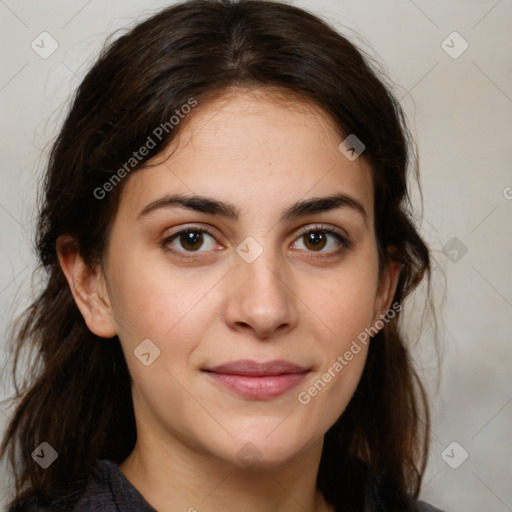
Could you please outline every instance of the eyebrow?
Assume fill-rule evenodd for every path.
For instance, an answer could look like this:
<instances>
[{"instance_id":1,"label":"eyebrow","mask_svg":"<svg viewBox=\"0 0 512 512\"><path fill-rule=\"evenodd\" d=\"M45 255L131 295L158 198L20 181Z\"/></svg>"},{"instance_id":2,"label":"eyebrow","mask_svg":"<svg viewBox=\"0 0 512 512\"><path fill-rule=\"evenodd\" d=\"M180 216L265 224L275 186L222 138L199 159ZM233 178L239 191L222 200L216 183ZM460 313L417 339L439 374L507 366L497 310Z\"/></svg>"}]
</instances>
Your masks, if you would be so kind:
<instances>
[{"instance_id":1,"label":"eyebrow","mask_svg":"<svg viewBox=\"0 0 512 512\"><path fill-rule=\"evenodd\" d=\"M160 209L165 208L179 207L208 214L217 215L230 219L237 220L240 215L240 211L235 205L206 196L177 194L173 195L167 195L156 200L147 205L139 214L138 219ZM339 193L328 196L312 198L298 201L282 212L280 221L288 220L298 218L310 214L317 214L340 208L351 208L362 215L366 224L367 218L367 213L362 203L357 199L344 193Z\"/></svg>"}]
</instances>

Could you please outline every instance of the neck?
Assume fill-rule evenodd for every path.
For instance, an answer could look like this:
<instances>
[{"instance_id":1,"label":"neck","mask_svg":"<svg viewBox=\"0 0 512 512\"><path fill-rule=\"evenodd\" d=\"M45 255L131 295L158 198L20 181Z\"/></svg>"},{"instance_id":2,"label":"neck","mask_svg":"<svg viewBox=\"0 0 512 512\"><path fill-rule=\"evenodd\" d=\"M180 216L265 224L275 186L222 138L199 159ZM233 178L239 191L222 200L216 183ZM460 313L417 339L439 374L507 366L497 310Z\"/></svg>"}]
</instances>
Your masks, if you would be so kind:
<instances>
[{"instance_id":1,"label":"neck","mask_svg":"<svg viewBox=\"0 0 512 512\"><path fill-rule=\"evenodd\" d=\"M326 503L322 494L316 489L316 480L323 443L323 438L296 457L280 466L266 467L260 463L252 467L235 466L210 454L196 451L175 440L165 444L165 448L154 439L138 436L136 445L132 453L120 466L122 472L152 506L160 512L169 512L177 510L204 512L223 510L227 512L243 510L247 512L327 512L334 511L333 507Z\"/></svg>"}]
</instances>

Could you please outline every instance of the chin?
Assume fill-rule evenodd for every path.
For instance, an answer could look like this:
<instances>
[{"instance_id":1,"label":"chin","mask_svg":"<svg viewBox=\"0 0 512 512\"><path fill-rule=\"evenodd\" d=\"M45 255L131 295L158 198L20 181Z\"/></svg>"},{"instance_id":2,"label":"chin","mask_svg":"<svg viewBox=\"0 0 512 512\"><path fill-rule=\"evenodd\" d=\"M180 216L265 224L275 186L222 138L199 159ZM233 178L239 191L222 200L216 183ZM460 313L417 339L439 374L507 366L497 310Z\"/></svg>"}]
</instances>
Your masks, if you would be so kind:
<instances>
[{"instance_id":1,"label":"chin","mask_svg":"<svg viewBox=\"0 0 512 512\"><path fill-rule=\"evenodd\" d=\"M262 429L257 435L247 436L239 436L233 440L230 452L230 458L234 464L241 468L269 469L279 467L291 462L303 452L308 446L305 439L298 432L296 436L284 430L279 434L275 431L269 435L270 430ZM233 458L233 448L235 451L235 458Z\"/></svg>"}]
</instances>

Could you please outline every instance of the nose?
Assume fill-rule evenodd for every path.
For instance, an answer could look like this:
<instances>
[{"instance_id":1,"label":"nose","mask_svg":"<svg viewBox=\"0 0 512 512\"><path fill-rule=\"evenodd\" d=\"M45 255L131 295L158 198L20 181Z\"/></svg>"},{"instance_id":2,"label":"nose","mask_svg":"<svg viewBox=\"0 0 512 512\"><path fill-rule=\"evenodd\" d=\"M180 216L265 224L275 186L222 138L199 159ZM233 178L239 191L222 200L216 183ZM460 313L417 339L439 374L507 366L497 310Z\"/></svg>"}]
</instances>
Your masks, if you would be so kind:
<instances>
[{"instance_id":1,"label":"nose","mask_svg":"<svg viewBox=\"0 0 512 512\"><path fill-rule=\"evenodd\" d=\"M268 339L279 331L280 335L294 328L297 322L296 296L293 292L291 284L286 282L285 272L275 256L269 255L270 251L264 251L255 261L248 263L240 259L230 276L228 286L228 301L225 312L227 324L233 329L241 332L246 331L260 339Z\"/></svg>"}]
</instances>

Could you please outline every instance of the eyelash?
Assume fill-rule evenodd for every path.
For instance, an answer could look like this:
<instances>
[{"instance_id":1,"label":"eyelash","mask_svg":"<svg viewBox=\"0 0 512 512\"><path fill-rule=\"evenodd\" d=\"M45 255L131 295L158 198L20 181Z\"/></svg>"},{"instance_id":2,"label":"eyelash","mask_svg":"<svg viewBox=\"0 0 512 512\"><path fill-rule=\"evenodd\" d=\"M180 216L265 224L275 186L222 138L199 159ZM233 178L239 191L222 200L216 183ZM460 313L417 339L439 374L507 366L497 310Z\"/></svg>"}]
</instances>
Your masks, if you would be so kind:
<instances>
[{"instance_id":1,"label":"eyelash","mask_svg":"<svg viewBox=\"0 0 512 512\"><path fill-rule=\"evenodd\" d=\"M340 242L341 248L329 252L328 254L324 255L319 252L320 256L310 256L314 258L327 258L337 256L351 248L351 242L345 237L333 229L319 225L309 228L305 228L301 230L296 240L298 240L311 233L316 233L320 232L325 234L332 235ZM205 233L211 237L215 238L209 230L201 227L188 226L178 230L170 236L164 238L161 242L161 246L167 251L172 252L176 257L186 260L190 260L198 257L189 255L201 251L178 251L172 248L168 245L182 234L191 232L201 234ZM315 251L306 251L313 254L317 253Z\"/></svg>"}]
</instances>

